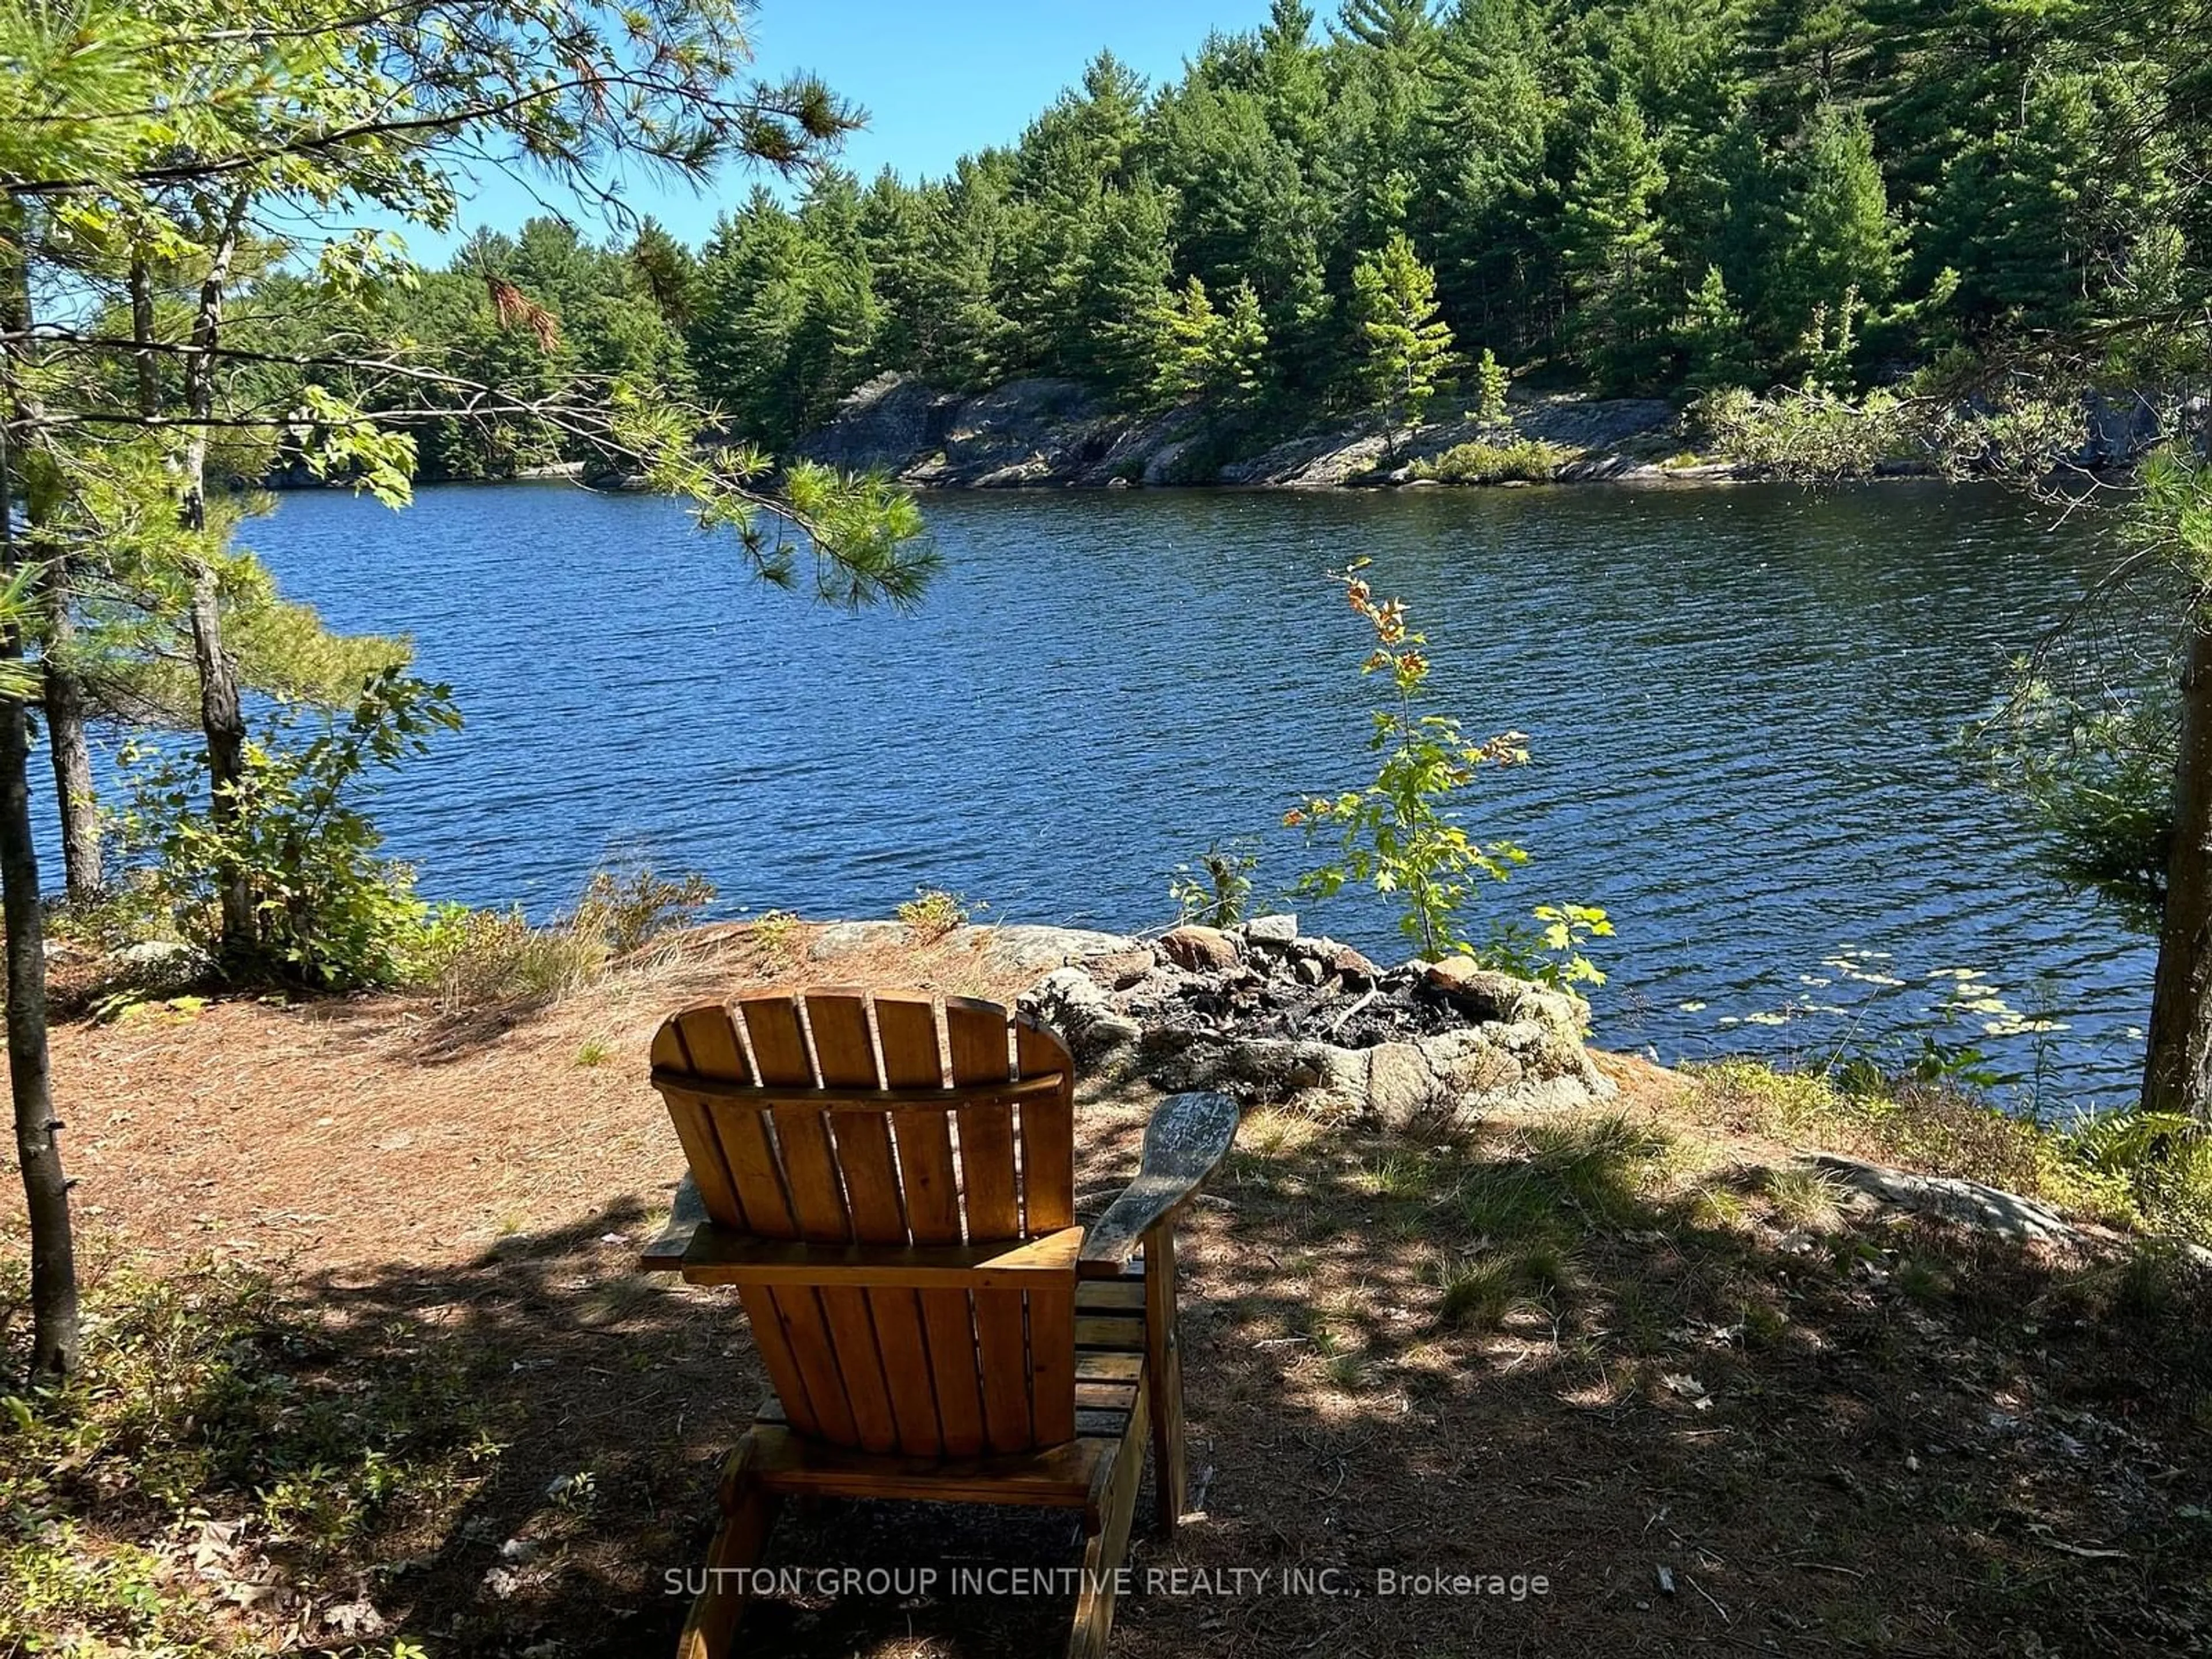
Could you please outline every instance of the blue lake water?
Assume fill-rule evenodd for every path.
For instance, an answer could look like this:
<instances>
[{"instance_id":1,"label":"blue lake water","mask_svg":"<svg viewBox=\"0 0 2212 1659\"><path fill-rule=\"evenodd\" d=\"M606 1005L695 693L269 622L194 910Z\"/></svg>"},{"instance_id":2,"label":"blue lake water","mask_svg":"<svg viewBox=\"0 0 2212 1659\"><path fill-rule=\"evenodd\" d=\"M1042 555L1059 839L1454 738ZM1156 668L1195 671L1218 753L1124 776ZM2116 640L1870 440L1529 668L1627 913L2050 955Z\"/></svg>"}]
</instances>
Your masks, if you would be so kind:
<instances>
[{"instance_id":1,"label":"blue lake water","mask_svg":"<svg viewBox=\"0 0 2212 1659\"><path fill-rule=\"evenodd\" d=\"M746 580L728 545L696 533L673 503L550 484L428 489L402 514L339 494L295 494L246 533L291 592L343 628L410 632L423 673L452 683L469 724L385 790L381 821L430 896L554 910L611 856L708 872L726 914L883 915L926 882L957 890L1000 917L1132 928L1165 919L1168 872L1215 836L1261 836L1262 892L1284 890L1309 859L1279 817L1297 794L1359 781L1371 690L1354 672L1368 642L1324 574L1361 554L1431 636L1438 697L1476 730L1528 732L1535 763L1489 778L1468 799L1474 830L1521 840L1533 862L1482 902L1496 915L1565 898L1606 905L1617 921L1596 1004L1601 1040L1674 1058L1737 1048L1818 1054L1928 1013L1956 969L1979 969L2012 1006L2068 1029L1987 1042L2008 1068L2030 1071L2038 1043L2074 1098L2117 1099L2130 1087L2148 995L2149 947L2034 868L2029 837L1950 746L1960 725L1985 707L2005 660L2058 618L2106 563L2094 537L1999 490L1902 484L1814 493L1782 488L1341 493L1133 492L943 496L926 503L948 568L916 614L842 614ZM1394 957L1405 952L1371 898L1305 907L1309 925Z\"/></svg>"}]
</instances>

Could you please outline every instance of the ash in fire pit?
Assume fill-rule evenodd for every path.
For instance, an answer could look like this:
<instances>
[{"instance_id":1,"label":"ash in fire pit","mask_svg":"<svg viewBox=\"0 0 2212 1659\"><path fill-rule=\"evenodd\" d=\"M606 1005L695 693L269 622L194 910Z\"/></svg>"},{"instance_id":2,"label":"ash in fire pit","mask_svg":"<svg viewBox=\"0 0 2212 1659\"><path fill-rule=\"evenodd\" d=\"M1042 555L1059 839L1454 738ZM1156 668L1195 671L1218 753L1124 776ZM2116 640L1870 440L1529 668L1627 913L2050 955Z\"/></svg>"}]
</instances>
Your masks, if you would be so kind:
<instances>
[{"instance_id":1,"label":"ash in fire pit","mask_svg":"<svg viewBox=\"0 0 2212 1659\"><path fill-rule=\"evenodd\" d=\"M1023 999L1029 1010L1060 1030L1086 1061L1121 1053L1160 1088L1226 1087L1255 1102L1314 1095L1401 1128L1426 1115L1479 1115L1498 1107L1580 1104L1613 1091L1592 1065L1581 1041L1583 1009L1577 999L1459 958L1382 969L1347 945L1298 934L1295 916L1267 916L1225 931L1187 925L1150 946L1090 959L1052 972Z\"/></svg>"}]
</instances>

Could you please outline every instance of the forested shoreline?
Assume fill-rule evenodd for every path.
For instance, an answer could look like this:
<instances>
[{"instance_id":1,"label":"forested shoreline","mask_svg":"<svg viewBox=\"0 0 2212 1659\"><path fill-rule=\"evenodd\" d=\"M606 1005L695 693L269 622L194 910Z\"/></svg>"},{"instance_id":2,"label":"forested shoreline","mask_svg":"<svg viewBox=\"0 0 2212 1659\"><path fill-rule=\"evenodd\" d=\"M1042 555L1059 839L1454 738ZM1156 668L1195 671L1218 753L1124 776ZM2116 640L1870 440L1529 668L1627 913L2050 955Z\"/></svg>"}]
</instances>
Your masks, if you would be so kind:
<instances>
[{"instance_id":1,"label":"forested shoreline","mask_svg":"<svg viewBox=\"0 0 2212 1659\"><path fill-rule=\"evenodd\" d=\"M471 237L445 269L386 297L394 335L526 401L580 374L669 385L719 410L728 434L781 453L815 434L864 381L898 373L949 397L1036 378L1070 381L1123 420L1200 413L1209 465L1323 425L1504 415L1505 387L1662 397L1692 410L1688 435L1723 446L1724 424L1696 413L1744 392L1841 404L2006 388L2008 354L2060 347L2090 384L2170 388L2197 366L2164 331L2115 325L2183 313L2206 285L2194 127L2166 117L2203 90L2177 24L2154 8L1886 0L1662 0L1590 9L1528 0L1352 0L1330 18L1281 0L1260 31L1206 39L1177 80L1152 88L1105 52L1011 144L963 157L947 178L919 182L820 167L789 200L758 186L694 250L652 221L601 246L556 218ZM463 419L419 429L421 477L503 477L578 450L543 424Z\"/></svg>"}]
</instances>

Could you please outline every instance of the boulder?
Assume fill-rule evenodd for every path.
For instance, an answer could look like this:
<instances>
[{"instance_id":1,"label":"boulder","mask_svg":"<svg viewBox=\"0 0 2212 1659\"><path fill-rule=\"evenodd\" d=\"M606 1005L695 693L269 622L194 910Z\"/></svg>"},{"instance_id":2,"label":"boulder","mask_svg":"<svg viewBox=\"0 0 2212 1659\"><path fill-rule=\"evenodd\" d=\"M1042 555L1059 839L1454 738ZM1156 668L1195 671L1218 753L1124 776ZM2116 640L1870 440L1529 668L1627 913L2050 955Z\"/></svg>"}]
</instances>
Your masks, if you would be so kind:
<instances>
[{"instance_id":1,"label":"boulder","mask_svg":"<svg viewBox=\"0 0 2212 1659\"><path fill-rule=\"evenodd\" d=\"M1136 1023L1115 1009L1105 989L1079 967L1066 966L1054 969L1019 997L1019 1011L1060 1034L1078 1061L1089 1061L1137 1040L1142 1031Z\"/></svg>"},{"instance_id":2,"label":"boulder","mask_svg":"<svg viewBox=\"0 0 2212 1659\"><path fill-rule=\"evenodd\" d=\"M1138 1043L1143 1034L1142 1026L1127 1015L1108 1012L1093 1020L1085 1031L1085 1055L1092 1057Z\"/></svg>"},{"instance_id":3,"label":"boulder","mask_svg":"<svg viewBox=\"0 0 2212 1659\"><path fill-rule=\"evenodd\" d=\"M1140 947L1133 950L1114 952L1087 959L1084 964L1091 975L1116 992L1127 990L1143 981L1156 967L1156 957L1152 948Z\"/></svg>"},{"instance_id":4,"label":"boulder","mask_svg":"<svg viewBox=\"0 0 2212 1659\"><path fill-rule=\"evenodd\" d=\"M1243 924L1236 930L1248 945L1272 948L1289 949L1297 939L1297 917L1294 915L1275 915L1256 918Z\"/></svg>"},{"instance_id":5,"label":"boulder","mask_svg":"<svg viewBox=\"0 0 2212 1659\"><path fill-rule=\"evenodd\" d=\"M969 936L993 965L1019 970L1055 968L1071 962L1106 956L1119 956L1138 948L1137 941L1129 936L1085 929L1049 926L1015 924L963 928L957 933Z\"/></svg>"},{"instance_id":6,"label":"boulder","mask_svg":"<svg viewBox=\"0 0 2212 1659\"><path fill-rule=\"evenodd\" d=\"M1411 1042L1388 1042L1369 1049L1366 1086L1370 1112L1385 1128L1398 1132L1408 1128L1436 1101L1439 1086L1419 1047Z\"/></svg>"},{"instance_id":7,"label":"boulder","mask_svg":"<svg viewBox=\"0 0 2212 1659\"><path fill-rule=\"evenodd\" d=\"M198 947L178 940L147 939L127 945L114 953L112 962L129 970L126 977L146 989L179 988L197 982L213 970L212 959Z\"/></svg>"},{"instance_id":8,"label":"boulder","mask_svg":"<svg viewBox=\"0 0 2212 1659\"><path fill-rule=\"evenodd\" d=\"M909 933L906 925L893 919L835 921L823 926L809 945L808 956L814 961L825 961L876 945L904 943Z\"/></svg>"},{"instance_id":9,"label":"boulder","mask_svg":"<svg viewBox=\"0 0 2212 1659\"><path fill-rule=\"evenodd\" d=\"M1326 938L1315 939L1316 957L1328 972L1343 980L1349 988L1362 990L1372 988L1382 976L1382 971L1374 962L1355 948Z\"/></svg>"},{"instance_id":10,"label":"boulder","mask_svg":"<svg viewBox=\"0 0 2212 1659\"><path fill-rule=\"evenodd\" d=\"M1497 1097L1521 1085L1531 1069L1508 1043L1489 1032L1474 1029L1420 1039L1416 1045L1432 1073L1450 1091L1462 1095ZM1562 1056L1555 1060L1555 1068L1573 1069L1572 1059Z\"/></svg>"},{"instance_id":11,"label":"boulder","mask_svg":"<svg viewBox=\"0 0 2212 1659\"><path fill-rule=\"evenodd\" d=\"M1475 1018L1510 1024L1533 1019L1577 1036L1587 1027L1589 1007L1580 998L1484 965L1470 956L1461 955L1420 965L1419 972L1427 983L1446 994Z\"/></svg>"},{"instance_id":12,"label":"boulder","mask_svg":"<svg viewBox=\"0 0 2212 1659\"><path fill-rule=\"evenodd\" d=\"M1813 1160L1817 1170L1882 1202L2007 1237L2024 1241L2057 1243L2075 1237L2076 1230L2061 1214L2039 1201L1967 1179L1921 1175L1823 1153Z\"/></svg>"},{"instance_id":13,"label":"boulder","mask_svg":"<svg viewBox=\"0 0 2212 1659\"><path fill-rule=\"evenodd\" d=\"M1224 931L1210 927L1188 924L1174 928L1162 937L1158 945L1167 961L1187 972L1225 972L1236 968L1243 954L1237 939Z\"/></svg>"}]
</instances>

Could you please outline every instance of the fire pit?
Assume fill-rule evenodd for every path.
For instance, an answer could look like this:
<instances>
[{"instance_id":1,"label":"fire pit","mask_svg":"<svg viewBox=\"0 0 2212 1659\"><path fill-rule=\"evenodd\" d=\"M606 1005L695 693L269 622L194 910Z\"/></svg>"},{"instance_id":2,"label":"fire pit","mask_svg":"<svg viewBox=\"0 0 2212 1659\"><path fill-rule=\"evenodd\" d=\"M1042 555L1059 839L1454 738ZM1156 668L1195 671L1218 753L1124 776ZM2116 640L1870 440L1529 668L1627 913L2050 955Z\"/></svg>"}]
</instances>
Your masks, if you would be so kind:
<instances>
[{"instance_id":1,"label":"fire pit","mask_svg":"<svg viewBox=\"0 0 2212 1659\"><path fill-rule=\"evenodd\" d=\"M1304 1097L1312 1104L1370 1115L1398 1129L1426 1117L1475 1116L1500 1108L1578 1105L1613 1092L1582 1045L1583 1007L1577 999L1457 957L1382 969L1351 946L1298 933L1296 917L1280 915L1223 930L1188 925L1150 945L1088 958L1050 973L1024 996L1024 1006L1062 1032L1086 1063L1120 1057L1163 1090L1223 1087L1253 1103Z\"/></svg>"}]
</instances>

